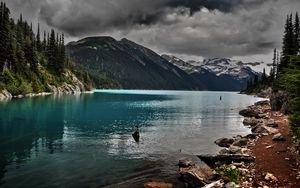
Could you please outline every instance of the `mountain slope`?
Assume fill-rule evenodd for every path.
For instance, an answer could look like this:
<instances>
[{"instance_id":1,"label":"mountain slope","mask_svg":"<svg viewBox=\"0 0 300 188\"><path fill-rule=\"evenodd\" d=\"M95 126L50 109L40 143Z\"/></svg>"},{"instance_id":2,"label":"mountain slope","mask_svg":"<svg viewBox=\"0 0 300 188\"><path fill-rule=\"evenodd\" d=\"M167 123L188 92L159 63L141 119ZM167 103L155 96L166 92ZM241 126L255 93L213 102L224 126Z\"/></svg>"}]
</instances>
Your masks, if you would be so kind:
<instances>
[{"instance_id":1,"label":"mountain slope","mask_svg":"<svg viewBox=\"0 0 300 188\"><path fill-rule=\"evenodd\" d=\"M217 58L206 60L202 62L196 62L190 61L186 62L174 56L162 55L163 59L164 58L174 65L188 73L193 80L193 82L200 82L205 84L207 90L220 91L238 91L242 89L246 84L248 79L253 78L256 76L260 76L260 74L252 70L249 66L245 66L242 62L223 58Z\"/></svg>"},{"instance_id":2,"label":"mountain slope","mask_svg":"<svg viewBox=\"0 0 300 188\"><path fill-rule=\"evenodd\" d=\"M118 81L123 89L159 89L182 90L203 89L201 83L195 83L187 73L163 58L151 50L126 39L118 41L110 37L89 37L76 42L72 42L67 45L67 52L70 56L72 60L89 69L105 75L109 78ZM102 87L101 85L97 85L98 89Z\"/></svg>"}]
</instances>

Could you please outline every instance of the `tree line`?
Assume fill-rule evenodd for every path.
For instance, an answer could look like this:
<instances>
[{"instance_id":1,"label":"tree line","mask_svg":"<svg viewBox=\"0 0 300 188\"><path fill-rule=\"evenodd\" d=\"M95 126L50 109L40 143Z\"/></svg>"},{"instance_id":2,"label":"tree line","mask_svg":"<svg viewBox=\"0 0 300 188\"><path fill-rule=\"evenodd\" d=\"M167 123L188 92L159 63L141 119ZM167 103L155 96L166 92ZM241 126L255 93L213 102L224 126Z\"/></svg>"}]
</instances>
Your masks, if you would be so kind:
<instances>
[{"instance_id":1,"label":"tree line","mask_svg":"<svg viewBox=\"0 0 300 188\"><path fill-rule=\"evenodd\" d=\"M271 69L268 76L264 68L263 72L260 77L257 76L248 80L247 85L245 91L249 93L258 91L267 86L275 85L276 81L280 76L280 74L283 74L285 69L287 69L292 63L292 57L300 54L300 22L298 13L296 13L294 17L293 14L288 15L286 20L283 37L282 48L281 52L275 48L274 51Z\"/></svg>"},{"instance_id":2,"label":"tree line","mask_svg":"<svg viewBox=\"0 0 300 188\"><path fill-rule=\"evenodd\" d=\"M281 53L275 49L274 51L273 62L271 70L269 76L266 76L264 71L263 75L260 79L256 78L249 80L247 88L245 90L246 93L255 93L259 91L268 87L272 87L273 92L284 91L288 93L289 97L288 103L290 116L290 124L296 136L300 139L300 25L299 16L297 12L294 17L293 14L288 15L285 23Z\"/></svg>"},{"instance_id":3,"label":"tree line","mask_svg":"<svg viewBox=\"0 0 300 188\"><path fill-rule=\"evenodd\" d=\"M53 29L49 32L44 31L41 35L40 26L37 26L37 32L34 32L32 25L23 20L22 16L16 21L10 17L10 11L4 2L1 2L0 7L0 84L0 90L6 89L13 93L32 92L48 91L47 84L55 84L55 82L59 82L67 65L67 61L64 40L64 34L58 34Z\"/></svg>"}]
</instances>

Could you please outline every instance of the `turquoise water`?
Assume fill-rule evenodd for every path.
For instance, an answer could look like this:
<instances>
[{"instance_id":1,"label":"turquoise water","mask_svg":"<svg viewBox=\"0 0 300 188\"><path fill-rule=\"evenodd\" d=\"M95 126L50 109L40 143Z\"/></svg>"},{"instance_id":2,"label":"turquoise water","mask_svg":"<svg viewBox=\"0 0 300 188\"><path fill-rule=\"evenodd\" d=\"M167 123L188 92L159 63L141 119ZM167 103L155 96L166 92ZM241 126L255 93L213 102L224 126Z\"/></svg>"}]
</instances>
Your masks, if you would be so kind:
<instances>
[{"instance_id":1,"label":"turquoise water","mask_svg":"<svg viewBox=\"0 0 300 188\"><path fill-rule=\"evenodd\" d=\"M0 102L0 187L103 187L109 185L115 187L127 187L140 186L142 182L152 179L167 180L176 177L176 161L183 156L191 156L195 154L208 154L217 152L219 148L212 143L218 138L241 134L246 134L250 132L242 123L243 118L237 114L239 110L254 103L259 98L228 92L148 91L103 90L98 90L93 94L87 94L64 96L50 96ZM131 136L135 125L140 126L141 136L140 143L136 143ZM222 95L222 101L218 100Z\"/></svg>"}]
</instances>

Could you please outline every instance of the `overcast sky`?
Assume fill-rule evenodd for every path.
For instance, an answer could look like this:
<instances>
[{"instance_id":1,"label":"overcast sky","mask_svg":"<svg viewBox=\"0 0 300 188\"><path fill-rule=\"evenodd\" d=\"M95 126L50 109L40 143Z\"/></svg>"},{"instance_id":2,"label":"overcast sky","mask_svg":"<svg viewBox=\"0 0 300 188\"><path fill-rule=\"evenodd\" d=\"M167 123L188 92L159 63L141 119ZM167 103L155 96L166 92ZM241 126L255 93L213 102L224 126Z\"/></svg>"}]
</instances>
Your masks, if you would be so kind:
<instances>
[{"instance_id":1,"label":"overcast sky","mask_svg":"<svg viewBox=\"0 0 300 188\"><path fill-rule=\"evenodd\" d=\"M272 58L272 52L274 48L281 48L283 28L287 14L300 10L300 0L4 0L12 11L12 16L16 18L22 13L24 18L35 23L39 22L43 28L53 28L65 33L67 37L67 41L76 40L87 36L104 35L109 35L119 39L124 37L150 48L159 53L166 53L176 55L186 60L207 58L214 57L225 57L238 59L246 61L264 61L268 64Z\"/></svg>"}]
</instances>

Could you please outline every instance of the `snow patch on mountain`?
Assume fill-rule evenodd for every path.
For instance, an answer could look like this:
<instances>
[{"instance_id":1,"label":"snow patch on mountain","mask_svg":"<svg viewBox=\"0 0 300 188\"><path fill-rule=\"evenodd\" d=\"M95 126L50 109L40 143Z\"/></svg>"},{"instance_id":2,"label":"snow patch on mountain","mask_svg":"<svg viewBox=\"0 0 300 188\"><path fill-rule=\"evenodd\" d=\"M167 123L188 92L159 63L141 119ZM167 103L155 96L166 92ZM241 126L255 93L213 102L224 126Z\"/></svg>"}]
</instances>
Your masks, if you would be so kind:
<instances>
[{"instance_id":1,"label":"snow patch on mountain","mask_svg":"<svg viewBox=\"0 0 300 188\"><path fill-rule=\"evenodd\" d=\"M253 63L243 63L242 61L227 59L229 58L218 58L206 59L201 62L193 61L188 61L186 62L174 56L164 55L161 56L164 58L181 69L189 73L190 74L195 72L199 72L199 73L208 71L216 75L217 76L227 75L239 80L247 79L256 75L260 75L261 74L257 72L252 69L253 66L257 66L261 64L262 63L257 62Z\"/></svg>"}]
</instances>

